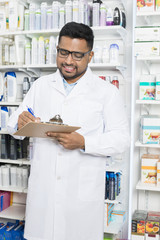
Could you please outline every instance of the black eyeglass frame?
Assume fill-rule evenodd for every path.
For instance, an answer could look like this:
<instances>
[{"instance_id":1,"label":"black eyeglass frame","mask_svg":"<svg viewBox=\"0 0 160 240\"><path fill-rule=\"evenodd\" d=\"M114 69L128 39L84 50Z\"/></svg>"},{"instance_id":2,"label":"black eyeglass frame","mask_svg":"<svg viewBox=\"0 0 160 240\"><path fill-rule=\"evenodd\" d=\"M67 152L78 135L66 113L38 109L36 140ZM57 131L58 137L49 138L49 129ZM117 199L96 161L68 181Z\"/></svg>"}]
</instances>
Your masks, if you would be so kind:
<instances>
[{"instance_id":1,"label":"black eyeglass frame","mask_svg":"<svg viewBox=\"0 0 160 240\"><path fill-rule=\"evenodd\" d=\"M81 61L84 56L91 52L91 50L89 50L89 51L84 53L82 52L71 51L61 48L57 47L57 52L59 53L60 50L62 50L66 52L68 54L66 56L61 56L57 55L62 58L67 58L69 55L70 53L72 57L72 59L76 60L77 61ZM74 55L71 54L78 54L82 54L82 56L78 58L75 58Z\"/></svg>"}]
</instances>

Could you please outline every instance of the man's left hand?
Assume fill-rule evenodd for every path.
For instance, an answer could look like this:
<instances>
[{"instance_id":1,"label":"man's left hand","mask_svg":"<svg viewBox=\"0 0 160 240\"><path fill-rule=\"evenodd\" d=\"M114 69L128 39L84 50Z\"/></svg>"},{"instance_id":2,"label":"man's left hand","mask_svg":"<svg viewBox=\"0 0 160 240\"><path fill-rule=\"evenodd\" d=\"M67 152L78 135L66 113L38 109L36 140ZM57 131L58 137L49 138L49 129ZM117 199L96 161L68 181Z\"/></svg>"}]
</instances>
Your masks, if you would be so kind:
<instances>
[{"instance_id":1,"label":"man's left hand","mask_svg":"<svg viewBox=\"0 0 160 240\"><path fill-rule=\"evenodd\" d=\"M85 148L85 144L84 137L78 133L77 132L67 133L60 133L50 132L45 133L50 137L54 137L64 148L72 150L77 149L83 149Z\"/></svg>"}]
</instances>

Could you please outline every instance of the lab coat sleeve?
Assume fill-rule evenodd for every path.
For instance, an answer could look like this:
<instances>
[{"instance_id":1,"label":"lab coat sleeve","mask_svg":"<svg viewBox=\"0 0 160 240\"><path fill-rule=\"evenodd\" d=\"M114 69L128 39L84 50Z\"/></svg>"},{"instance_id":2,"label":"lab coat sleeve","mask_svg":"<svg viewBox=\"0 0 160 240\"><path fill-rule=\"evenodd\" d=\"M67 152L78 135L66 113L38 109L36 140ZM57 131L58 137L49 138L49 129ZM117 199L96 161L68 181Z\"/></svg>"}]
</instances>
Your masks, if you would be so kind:
<instances>
[{"instance_id":1,"label":"lab coat sleeve","mask_svg":"<svg viewBox=\"0 0 160 240\"><path fill-rule=\"evenodd\" d=\"M130 143L129 131L128 122L122 99L118 90L119 89L114 89L114 91L110 100L111 101L105 101L104 104L103 112L104 124L104 132L101 134L93 134L89 136L84 136L85 140L85 151L84 153L90 154L98 156L111 156L122 153L126 150Z\"/></svg>"}]
</instances>

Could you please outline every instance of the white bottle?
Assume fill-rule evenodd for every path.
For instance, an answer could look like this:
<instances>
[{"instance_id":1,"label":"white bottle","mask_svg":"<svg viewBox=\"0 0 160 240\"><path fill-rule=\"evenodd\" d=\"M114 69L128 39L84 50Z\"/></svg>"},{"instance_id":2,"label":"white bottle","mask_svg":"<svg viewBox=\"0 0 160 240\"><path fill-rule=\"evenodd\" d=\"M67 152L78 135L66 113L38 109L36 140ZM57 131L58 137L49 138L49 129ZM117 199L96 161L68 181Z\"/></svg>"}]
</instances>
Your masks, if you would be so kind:
<instances>
[{"instance_id":1,"label":"white bottle","mask_svg":"<svg viewBox=\"0 0 160 240\"><path fill-rule=\"evenodd\" d=\"M102 47L98 46L95 46L94 49L94 63L101 63L102 61Z\"/></svg>"},{"instance_id":2,"label":"white bottle","mask_svg":"<svg viewBox=\"0 0 160 240\"><path fill-rule=\"evenodd\" d=\"M1 130L3 131L7 131L8 118L9 118L8 112L8 108L4 106L2 107L1 108Z\"/></svg>"},{"instance_id":3,"label":"white bottle","mask_svg":"<svg viewBox=\"0 0 160 240\"><path fill-rule=\"evenodd\" d=\"M24 5L23 5L19 3L18 6L18 30L23 30L24 28Z\"/></svg>"},{"instance_id":4,"label":"white bottle","mask_svg":"<svg viewBox=\"0 0 160 240\"><path fill-rule=\"evenodd\" d=\"M54 37L52 35L49 40L49 64L54 64L56 61L56 42Z\"/></svg>"},{"instance_id":5,"label":"white bottle","mask_svg":"<svg viewBox=\"0 0 160 240\"><path fill-rule=\"evenodd\" d=\"M9 1L9 30L13 31L17 30L18 26L18 2L15 0L11 0L13 1Z\"/></svg>"},{"instance_id":6,"label":"white bottle","mask_svg":"<svg viewBox=\"0 0 160 240\"><path fill-rule=\"evenodd\" d=\"M108 46L104 46L102 49L102 63L109 63L109 58L110 60L109 54L109 50Z\"/></svg>"},{"instance_id":7,"label":"white bottle","mask_svg":"<svg viewBox=\"0 0 160 240\"><path fill-rule=\"evenodd\" d=\"M29 30L29 9L26 9L24 13L24 30L27 30L25 31Z\"/></svg>"},{"instance_id":8,"label":"white bottle","mask_svg":"<svg viewBox=\"0 0 160 240\"><path fill-rule=\"evenodd\" d=\"M106 25L109 26L110 26L114 24L113 17L113 12L111 8L108 8L107 12Z\"/></svg>"},{"instance_id":9,"label":"white bottle","mask_svg":"<svg viewBox=\"0 0 160 240\"><path fill-rule=\"evenodd\" d=\"M36 18L35 20L36 15L35 17L36 9L36 5L34 3L30 3L29 9L30 15L28 16L30 16L29 20L30 18L29 27L30 25L30 30L35 30L36 29L35 24L35 22Z\"/></svg>"},{"instance_id":10,"label":"white bottle","mask_svg":"<svg viewBox=\"0 0 160 240\"><path fill-rule=\"evenodd\" d=\"M13 72L8 72L7 75L7 96L8 102L14 102L16 101L17 91L17 87L16 74Z\"/></svg>"},{"instance_id":11,"label":"white bottle","mask_svg":"<svg viewBox=\"0 0 160 240\"><path fill-rule=\"evenodd\" d=\"M10 183L10 168L9 167L4 165L3 167L2 165L2 185L6 187L9 187Z\"/></svg>"},{"instance_id":12,"label":"white bottle","mask_svg":"<svg viewBox=\"0 0 160 240\"><path fill-rule=\"evenodd\" d=\"M43 37L39 37L38 48L38 64L45 64L45 49L44 38Z\"/></svg>"},{"instance_id":13,"label":"white bottle","mask_svg":"<svg viewBox=\"0 0 160 240\"><path fill-rule=\"evenodd\" d=\"M64 5L61 4L61 5L59 9L59 27L60 29L64 26L65 22L65 9Z\"/></svg>"},{"instance_id":14,"label":"white bottle","mask_svg":"<svg viewBox=\"0 0 160 240\"><path fill-rule=\"evenodd\" d=\"M106 26L106 5L102 3L100 6L100 26Z\"/></svg>"},{"instance_id":15,"label":"white bottle","mask_svg":"<svg viewBox=\"0 0 160 240\"><path fill-rule=\"evenodd\" d=\"M9 47L10 48L10 52L9 50L10 54L9 56L10 58L9 57L10 61L11 66L12 65L16 64L16 52L15 43L12 43L14 44Z\"/></svg>"},{"instance_id":16,"label":"white bottle","mask_svg":"<svg viewBox=\"0 0 160 240\"><path fill-rule=\"evenodd\" d=\"M2 101L3 100L4 88L3 86L4 82L2 73L0 71L0 101Z\"/></svg>"},{"instance_id":17,"label":"white bottle","mask_svg":"<svg viewBox=\"0 0 160 240\"><path fill-rule=\"evenodd\" d=\"M0 37L0 65L3 65L4 63L3 58L4 60L3 56L4 54L3 53L3 49L4 45L3 44L4 38L2 37Z\"/></svg>"},{"instance_id":18,"label":"white bottle","mask_svg":"<svg viewBox=\"0 0 160 240\"><path fill-rule=\"evenodd\" d=\"M23 166L22 169L22 186L23 188L27 188L28 186L28 174L29 176L28 171L28 167L27 166Z\"/></svg>"},{"instance_id":19,"label":"white bottle","mask_svg":"<svg viewBox=\"0 0 160 240\"><path fill-rule=\"evenodd\" d=\"M85 21L85 6L84 1L80 0L79 3L79 23L83 23L84 25Z\"/></svg>"},{"instance_id":20,"label":"white bottle","mask_svg":"<svg viewBox=\"0 0 160 240\"><path fill-rule=\"evenodd\" d=\"M5 38L4 41L3 45L4 43L4 53L3 51L4 56L2 57L4 57L3 60L4 58L3 64L5 65L9 65L9 54L10 40L9 38Z\"/></svg>"},{"instance_id":21,"label":"white bottle","mask_svg":"<svg viewBox=\"0 0 160 240\"><path fill-rule=\"evenodd\" d=\"M100 24L100 3L99 2L95 2L94 4L93 2L93 17L92 15L93 21L93 28L95 26L99 26Z\"/></svg>"},{"instance_id":22,"label":"white bottle","mask_svg":"<svg viewBox=\"0 0 160 240\"><path fill-rule=\"evenodd\" d=\"M79 1L78 0L74 0L73 3L73 21L78 23L79 21Z\"/></svg>"},{"instance_id":23,"label":"white bottle","mask_svg":"<svg viewBox=\"0 0 160 240\"><path fill-rule=\"evenodd\" d=\"M43 30L47 29L47 2L42 2L41 5L41 29Z\"/></svg>"},{"instance_id":24,"label":"white bottle","mask_svg":"<svg viewBox=\"0 0 160 240\"><path fill-rule=\"evenodd\" d=\"M17 167L17 187L21 188L22 186L22 167Z\"/></svg>"},{"instance_id":25,"label":"white bottle","mask_svg":"<svg viewBox=\"0 0 160 240\"><path fill-rule=\"evenodd\" d=\"M26 65L30 65L31 63L31 44L30 40L27 40L25 46L25 63Z\"/></svg>"},{"instance_id":26,"label":"white bottle","mask_svg":"<svg viewBox=\"0 0 160 240\"><path fill-rule=\"evenodd\" d=\"M45 64L49 64L49 39L46 39L45 42Z\"/></svg>"},{"instance_id":27,"label":"white bottle","mask_svg":"<svg viewBox=\"0 0 160 240\"><path fill-rule=\"evenodd\" d=\"M19 66L20 65L24 64L25 60L25 36L21 35L17 35L15 36L15 40L16 56L16 62Z\"/></svg>"},{"instance_id":28,"label":"white bottle","mask_svg":"<svg viewBox=\"0 0 160 240\"><path fill-rule=\"evenodd\" d=\"M53 14L52 9L48 9L47 12L47 29L52 29L52 21L53 23L52 16Z\"/></svg>"},{"instance_id":29,"label":"white bottle","mask_svg":"<svg viewBox=\"0 0 160 240\"><path fill-rule=\"evenodd\" d=\"M31 58L32 59L31 62L32 66L34 63L35 65L38 64L38 42L36 37L33 37L32 40L32 48L31 53L32 51Z\"/></svg>"},{"instance_id":30,"label":"white bottle","mask_svg":"<svg viewBox=\"0 0 160 240\"><path fill-rule=\"evenodd\" d=\"M40 30L41 28L41 10L39 9L37 9L35 13L35 28L36 30Z\"/></svg>"},{"instance_id":31,"label":"white bottle","mask_svg":"<svg viewBox=\"0 0 160 240\"><path fill-rule=\"evenodd\" d=\"M0 9L0 29L1 31L5 31L6 29L6 14L5 7L1 6Z\"/></svg>"},{"instance_id":32,"label":"white bottle","mask_svg":"<svg viewBox=\"0 0 160 240\"><path fill-rule=\"evenodd\" d=\"M53 14L52 19L52 25L53 29L57 29L59 25L59 2L57 1L53 1L52 6L52 10Z\"/></svg>"},{"instance_id":33,"label":"white bottle","mask_svg":"<svg viewBox=\"0 0 160 240\"><path fill-rule=\"evenodd\" d=\"M119 63L119 48L118 44L111 44L110 47L109 51L110 59L110 63L116 64Z\"/></svg>"},{"instance_id":34,"label":"white bottle","mask_svg":"<svg viewBox=\"0 0 160 240\"><path fill-rule=\"evenodd\" d=\"M72 7L72 1L70 0L66 0L65 5L65 11L66 15L65 16L65 23L72 22L72 11L73 13L72 9L73 5Z\"/></svg>"},{"instance_id":35,"label":"white bottle","mask_svg":"<svg viewBox=\"0 0 160 240\"><path fill-rule=\"evenodd\" d=\"M17 167L15 166L11 166L10 171L11 185L12 187L16 187L17 183Z\"/></svg>"}]
</instances>

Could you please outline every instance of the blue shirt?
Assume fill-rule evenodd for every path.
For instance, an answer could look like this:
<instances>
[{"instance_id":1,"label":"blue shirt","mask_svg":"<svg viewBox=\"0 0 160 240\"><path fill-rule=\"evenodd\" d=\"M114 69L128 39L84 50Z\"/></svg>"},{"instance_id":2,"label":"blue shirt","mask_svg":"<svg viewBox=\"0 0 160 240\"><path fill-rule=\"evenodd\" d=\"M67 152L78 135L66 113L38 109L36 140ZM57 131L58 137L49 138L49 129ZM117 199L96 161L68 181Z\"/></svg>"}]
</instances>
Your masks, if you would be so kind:
<instances>
[{"instance_id":1,"label":"blue shirt","mask_svg":"<svg viewBox=\"0 0 160 240\"><path fill-rule=\"evenodd\" d=\"M70 84L63 78L64 87L67 95L68 95L78 82L78 81Z\"/></svg>"}]
</instances>

